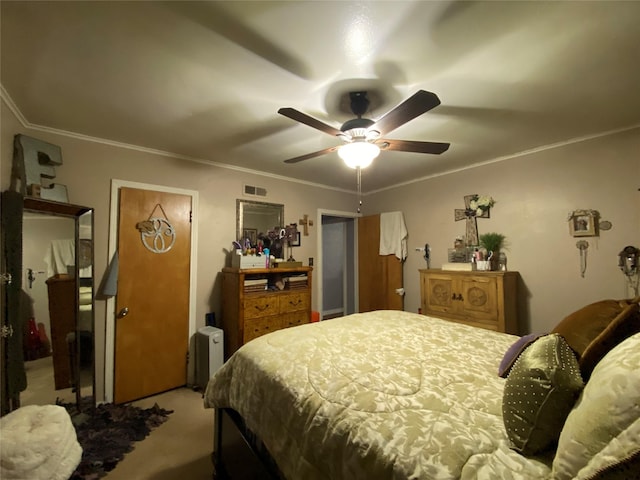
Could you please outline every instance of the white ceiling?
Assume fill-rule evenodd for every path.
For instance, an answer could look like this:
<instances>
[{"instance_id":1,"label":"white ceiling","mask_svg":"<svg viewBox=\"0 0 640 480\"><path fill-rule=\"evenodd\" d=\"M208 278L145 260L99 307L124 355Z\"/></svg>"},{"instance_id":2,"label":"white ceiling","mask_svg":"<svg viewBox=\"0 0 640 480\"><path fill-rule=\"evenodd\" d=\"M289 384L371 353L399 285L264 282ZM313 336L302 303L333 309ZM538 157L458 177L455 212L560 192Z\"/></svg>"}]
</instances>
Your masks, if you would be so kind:
<instances>
[{"instance_id":1,"label":"white ceiling","mask_svg":"<svg viewBox=\"0 0 640 480\"><path fill-rule=\"evenodd\" d=\"M1 1L1 82L4 95L30 124L165 152L193 159L227 164L354 191L356 175L333 153L291 165L282 160L340 144L340 140L277 114L279 107L293 107L337 128L350 117L341 100L350 90L369 90L378 101L369 117L375 120L420 89L436 92L443 104L389 133L388 138L452 143L442 156L384 151L362 175L363 191L371 191L569 141L640 125L640 1L530 2L340 1L178 2L57 2Z\"/></svg>"}]
</instances>

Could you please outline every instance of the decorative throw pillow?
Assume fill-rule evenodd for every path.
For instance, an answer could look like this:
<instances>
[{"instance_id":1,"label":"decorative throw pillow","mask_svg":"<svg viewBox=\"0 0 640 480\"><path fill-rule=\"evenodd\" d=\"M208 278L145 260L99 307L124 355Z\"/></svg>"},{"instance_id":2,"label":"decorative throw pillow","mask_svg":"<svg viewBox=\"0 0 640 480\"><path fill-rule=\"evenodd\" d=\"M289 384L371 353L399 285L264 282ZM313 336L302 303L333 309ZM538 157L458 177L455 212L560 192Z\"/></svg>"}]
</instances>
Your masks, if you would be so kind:
<instances>
[{"instance_id":1,"label":"decorative throw pillow","mask_svg":"<svg viewBox=\"0 0 640 480\"><path fill-rule=\"evenodd\" d=\"M579 361L580 368L585 381L587 381L598 362L612 349L620 343L634 334L640 332L640 307L636 302L629 305L615 318L611 322L584 350Z\"/></svg>"},{"instance_id":2,"label":"decorative throw pillow","mask_svg":"<svg viewBox=\"0 0 640 480\"><path fill-rule=\"evenodd\" d=\"M632 336L615 347L597 364L574 409L568 416L558 442L558 446L552 468L552 479L565 480L576 478L591 478L599 472L620 470L637 463L640 433L640 333Z\"/></svg>"},{"instance_id":3,"label":"decorative throw pillow","mask_svg":"<svg viewBox=\"0 0 640 480\"><path fill-rule=\"evenodd\" d=\"M573 407L583 385L577 360L574 353L562 336L554 333L541 337L527 347L517 359L507 378L504 389L502 409L505 428L514 449L525 455L533 455L554 446L557 441L566 418Z\"/></svg>"},{"instance_id":4,"label":"decorative throw pillow","mask_svg":"<svg viewBox=\"0 0 640 480\"><path fill-rule=\"evenodd\" d=\"M521 337L508 348L499 366L498 373L501 378L506 378L518 357L526 348L543 334L532 333Z\"/></svg>"},{"instance_id":5,"label":"decorative throw pillow","mask_svg":"<svg viewBox=\"0 0 640 480\"><path fill-rule=\"evenodd\" d=\"M594 367L609 350L631 335L640 331L640 310L638 304L638 299L630 300L605 300L588 305L566 317L551 332L558 333L563 336L571 347L577 354L582 375L584 380L588 379Z\"/></svg>"},{"instance_id":6,"label":"decorative throw pillow","mask_svg":"<svg viewBox=\"0 0 640 480\"><path fill-rule=\"evenodd\" d=\"M550 333L557 333L563 336L567 342L580 358L586 348L609 324L613 319L617 317L628 304L626 301L610 300L603 300L585 306L567 316L561 321L556 326Z\"/></svg>"}]
</instances>

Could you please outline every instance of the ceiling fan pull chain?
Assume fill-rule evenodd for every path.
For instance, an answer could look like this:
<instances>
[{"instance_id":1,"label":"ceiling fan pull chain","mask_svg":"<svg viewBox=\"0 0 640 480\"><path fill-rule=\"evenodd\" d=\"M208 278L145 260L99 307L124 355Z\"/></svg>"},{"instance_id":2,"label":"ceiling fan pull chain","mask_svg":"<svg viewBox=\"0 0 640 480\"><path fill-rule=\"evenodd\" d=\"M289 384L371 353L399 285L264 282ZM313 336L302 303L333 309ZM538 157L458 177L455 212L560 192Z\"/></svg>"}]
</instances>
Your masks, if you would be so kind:
<instances>
[{"instance_id":1,"label":"ceiling fan pull chain","mask_svg":"<svg viewBox=\"0 0 640 480\"><path fill-rule=\"evenodd\" d=\"M362 202L361 191L361 169L358 165L356 168L357 184L358 200L358 204L357 213L361 213Z\"/></svg>"}]
</instances>

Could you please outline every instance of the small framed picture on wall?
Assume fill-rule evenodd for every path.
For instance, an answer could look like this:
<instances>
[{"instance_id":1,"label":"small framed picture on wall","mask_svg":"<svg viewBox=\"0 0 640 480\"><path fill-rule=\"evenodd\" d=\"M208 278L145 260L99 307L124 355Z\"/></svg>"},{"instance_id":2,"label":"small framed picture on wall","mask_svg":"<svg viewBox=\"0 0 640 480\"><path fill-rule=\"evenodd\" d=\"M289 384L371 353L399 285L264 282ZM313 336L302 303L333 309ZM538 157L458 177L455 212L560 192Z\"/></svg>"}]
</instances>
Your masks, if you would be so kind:
<instances>
[{"instance_id":1,"label":"small framed picture on wall","mask_svg":"<svg viewBox=\"0 0 640 480\"><path fill-rule=\"evenodd\" d=\"M301 234L298 230L298 232L296 232L296 236L295 239L292 240L290 244L291 247L297 247L301 246Z\"/></svg>"},{"instance_id":2,"label":"small framed picture on wall","mask_svg":"<svg viewBox=\"0 0 640 480\"><path fill-rule=\"evenodd\" d=\"M598 212L594 210L574 210L569 216L569 220L570 234L574 237L598 236Z\"/></svg>"}]
</instances>

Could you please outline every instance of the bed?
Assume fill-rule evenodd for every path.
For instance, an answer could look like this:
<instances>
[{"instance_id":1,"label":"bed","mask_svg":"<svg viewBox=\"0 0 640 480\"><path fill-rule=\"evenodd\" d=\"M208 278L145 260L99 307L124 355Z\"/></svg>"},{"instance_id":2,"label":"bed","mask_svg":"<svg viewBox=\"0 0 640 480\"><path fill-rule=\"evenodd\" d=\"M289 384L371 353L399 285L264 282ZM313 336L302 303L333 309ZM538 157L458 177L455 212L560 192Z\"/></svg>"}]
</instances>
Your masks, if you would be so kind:
<instances>
[{"instance_id":1,"label":"bed","mask_svg":"<svg viewBox=\"0 0 640 480\"><path fill-rule=\"evenodd\" d=\"M582 317L565 319L547 335L519 337L407 312L375 311L277 331L254 340L240 348L209 381L204 396L205 407L214 408L221 428L220 415L229 415L258 452L266 453L274 476L290 480L341 479L485 479L609 478L597 476L635 468L640 454L640 334L640 318L637 301L608 301L616 304L597 320L587 347L599 338L599 351L591 354L589 366L581 364L585 338L571 339L568 333ZM213 455L216 472L223 471L223 453L218 430ZM594 410L606 425L593 422Z\"/></svg>"}]
</instances>

